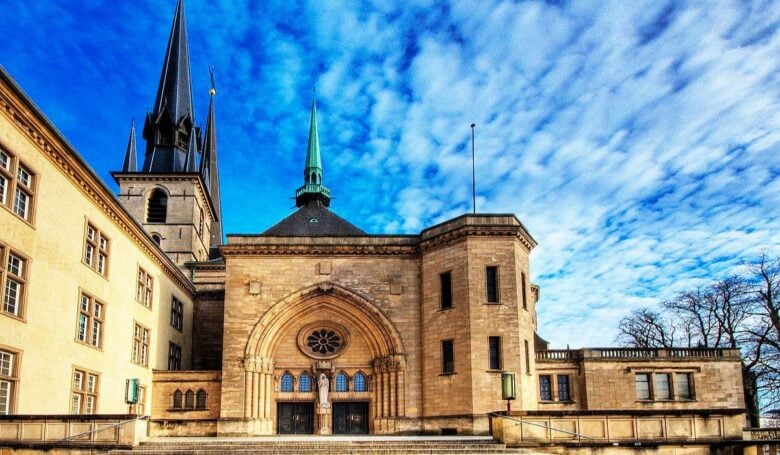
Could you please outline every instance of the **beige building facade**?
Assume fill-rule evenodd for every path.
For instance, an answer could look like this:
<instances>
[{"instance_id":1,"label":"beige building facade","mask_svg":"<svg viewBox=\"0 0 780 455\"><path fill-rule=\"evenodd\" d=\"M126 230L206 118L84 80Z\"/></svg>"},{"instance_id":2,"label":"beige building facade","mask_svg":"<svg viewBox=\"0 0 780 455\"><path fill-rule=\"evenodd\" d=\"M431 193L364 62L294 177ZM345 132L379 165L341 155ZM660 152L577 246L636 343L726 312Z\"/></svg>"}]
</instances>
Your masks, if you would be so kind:
<instances>
[{"instance_id":1,"label":"beige building facade","mask_svg":"<svg viewBox=\"0 0 780 455\"><path fill-rule=\"evenodd\" d=\"M189 67L182 5L178 3L166 59L188 62L183 70L163 75L154 109L144 121L145 154L138 160L133 126L121 170L113 174L120 188L116 197L5 72L0 70L0 275L3 299L0 315L0 437L4 418L25 414L134 414L150 416L150 435L390 434L486 434L499 428L505 436L517 431L507 422L496 424L494 413L506 410L502 374L511 372L516 388L510 415L584 431L578 416L590 413L595 428L645 428L667 432L667 419L677 415L689 433L720 424L720 438L733 438L745 417L740 361L737 351L697 349L663 350L592 349L551 351L537 334L537 306L541 289L531 283L530 254L537 242L513 214L466 214L410 235L369 235L330 210L330 190L323 185L315 104L312 109L303 185L295 192L297 210L259 235L222 235L213 86L205 128L195 126L191 92L168 88L189 86ZM165 77L178 78L172 86Z\"/></svg>"}]
</instances>

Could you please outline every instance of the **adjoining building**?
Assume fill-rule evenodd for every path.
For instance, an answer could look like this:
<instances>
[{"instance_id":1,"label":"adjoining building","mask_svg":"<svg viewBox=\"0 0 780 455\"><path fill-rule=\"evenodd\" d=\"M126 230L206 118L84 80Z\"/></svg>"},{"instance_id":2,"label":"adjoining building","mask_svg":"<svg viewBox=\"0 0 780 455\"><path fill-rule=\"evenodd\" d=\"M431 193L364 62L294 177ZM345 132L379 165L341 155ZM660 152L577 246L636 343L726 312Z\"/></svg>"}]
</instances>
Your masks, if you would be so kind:
<instances>
[{"instance_id":1,"label":"adjoining building","mask_svg":"<svg viewBox=\"0 0 780 455\"><path fill-rule=\"evenodd\" d=\"M115 196L5 71L0 69L0 277L4 302L0 311L0 416L0 439L21 438L22 426L13 416L33 414L149 414L151 435L264 435L285 433L486 434L491 431L506 438L563 440L562 434L603 434L604 439L739 440L745 418L739 352L719 349L617 349L550 350L536 332L539 288L530 282L529 255L537 242L513 214L467 214L430 227L414 235L369 235L331 210L318 137L316 103L312 103L302 186L294 193L298 210L258 235L229 234L223 245L214 88L212 84L204 129L198 128L193 105L184 6L178 1L154 107L144 121L142 137L146 142L142 163L137 157L135 126L131 130L121 170L113 174L120 192ZM510 417L544 429L536 432L491 414L506 409L501 376L513 372L517 390Z\"/></svg>"}]
</instances>

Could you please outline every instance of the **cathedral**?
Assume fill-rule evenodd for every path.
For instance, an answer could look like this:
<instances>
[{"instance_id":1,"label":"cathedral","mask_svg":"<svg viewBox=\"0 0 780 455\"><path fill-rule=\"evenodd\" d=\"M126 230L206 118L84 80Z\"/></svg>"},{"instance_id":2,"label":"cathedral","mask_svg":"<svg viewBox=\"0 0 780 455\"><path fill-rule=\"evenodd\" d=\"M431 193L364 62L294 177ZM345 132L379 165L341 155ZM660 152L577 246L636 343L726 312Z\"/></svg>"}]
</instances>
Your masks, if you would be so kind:
<instances>
[{"instance_id":1,"label":"cathedral","mask_svg":"<svg viewBox=\"0 0 780 455\"><path fill-rule=\"evenodd\" d=\"M120 189L115 196L5 70L0 69L0 278L4 300L0 315L0 441L38 437L56 429L29 416L142 416L149 422L145 433L152 436L240 436L286 434L491 434L503 437L557 439L552 427L595 437L734 439L745 419L739 352L726 349L550 349L536 331L540 288L532 283L529 256L537 242L514 214L466 214L408 235L367 233L333 211L320 151L316 102L312 100L308 142L300 147L302 182L294 192L296 211L258 234L223 234L218 151L216 92L212 78L205 124L200 127L195 116L184 5L178 0L153 107L143 120L141 155L133 124L119 171L112 174ZM519 433L496 420L499 412L536 426Z\"/></svg>"}]
</instances>

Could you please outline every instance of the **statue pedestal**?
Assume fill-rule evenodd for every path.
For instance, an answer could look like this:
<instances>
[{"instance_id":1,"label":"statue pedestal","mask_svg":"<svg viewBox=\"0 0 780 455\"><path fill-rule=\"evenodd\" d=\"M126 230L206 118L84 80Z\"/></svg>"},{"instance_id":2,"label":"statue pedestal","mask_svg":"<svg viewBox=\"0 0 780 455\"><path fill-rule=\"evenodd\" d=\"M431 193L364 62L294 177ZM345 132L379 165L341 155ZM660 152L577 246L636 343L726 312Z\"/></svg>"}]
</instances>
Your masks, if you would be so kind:
<instances>
[{"instance_id":1,"label":"statue pedestal","mask_svg":"<svg viewBox=\"0 0 780 455\"><path fill-rule=\"evenodd\" d=\"M324 406L318 404L316 412L318 417L318 427L319 429L318 434L323 435L328 435L332 434L332 415L331 408L329 402Z\"/></svg>"}]
</instances>

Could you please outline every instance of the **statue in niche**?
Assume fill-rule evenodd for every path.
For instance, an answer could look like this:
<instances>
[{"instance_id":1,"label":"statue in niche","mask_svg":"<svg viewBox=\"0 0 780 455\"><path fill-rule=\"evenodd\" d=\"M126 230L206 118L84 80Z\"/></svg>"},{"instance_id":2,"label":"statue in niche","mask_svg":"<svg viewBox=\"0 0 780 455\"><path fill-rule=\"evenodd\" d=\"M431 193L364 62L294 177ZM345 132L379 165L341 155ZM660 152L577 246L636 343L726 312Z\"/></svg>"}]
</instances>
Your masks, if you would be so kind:
<instances>
[{"instance_id":1,"label":"statue in niche","mask_svg":"<svg viewBox=\"0 0 780 455\"><path fill-rule=\"evenodd\" d=\"M318 384L319 406L321 408L329 408L330 404L328 400L329 386L329 380L325 373L319 373Z\"/></svg>"}]
</instances>

